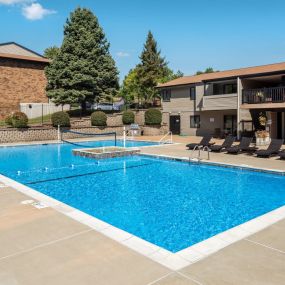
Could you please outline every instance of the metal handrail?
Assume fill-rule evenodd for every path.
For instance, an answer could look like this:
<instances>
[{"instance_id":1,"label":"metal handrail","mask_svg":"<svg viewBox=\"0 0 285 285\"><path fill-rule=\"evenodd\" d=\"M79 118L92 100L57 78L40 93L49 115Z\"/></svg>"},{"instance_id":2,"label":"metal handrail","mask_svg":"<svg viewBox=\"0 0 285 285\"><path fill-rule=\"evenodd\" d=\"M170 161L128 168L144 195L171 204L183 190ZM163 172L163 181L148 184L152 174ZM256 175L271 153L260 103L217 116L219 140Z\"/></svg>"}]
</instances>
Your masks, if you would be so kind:
<instances>
[{"instance_id":1,"label":"metal handrail","mask_svg":"<svg viewBox=\"0 0 285 285\"><path fill-rule=\"evenodd\" d=\"M204 146L202 150L203 151L207 151L208 158L206 159L209 160L210 160L210 153L211 151L209 147L208 146Z\"/></svg>"},{"instance_id":2,"label":"metal handrail","mask_svg":"<svg viewBox=\"0 0 285 285\"><path fill-rule=\"evenodd\" d=\"M199 152L198 153L197 159L199 160L200 159L201 151L202 146L201 146L197 144L197 146L196 144L192 151L191 156L190 155L189 160L192 160L194 157L195 151L198 149Z\"/></svg>"},{"instance_id":3,"label":"metal handrail","mask_svg":"<svg viewBox=\"0 0 285 285\"><path fill-rule=\"evenodd\" d=\"M171 143L173 142L173 136L171 131L168 132L160 139L158 143L160 144ZM170 139L164 141L164 139L168 137L170 134Z\"/></svg>"},{"instance_id":4,"label":"metal handrail","mask_svg":"<svg viewBox=\"0 0 285 285\"><path fill-rule=\"evenodd\" d=\"M207 151L207 160L210 160L210 153L211 151L209 147L208 146L204 146L204 147L200 145L195 145L194 149L193 149L190 158L189 156L189 161L193 160L194 158L195 151L198 149L198 153L197 160L200 161L201 159L201 149L204 153L204 151Z\"/></svg>"}]
</instances>

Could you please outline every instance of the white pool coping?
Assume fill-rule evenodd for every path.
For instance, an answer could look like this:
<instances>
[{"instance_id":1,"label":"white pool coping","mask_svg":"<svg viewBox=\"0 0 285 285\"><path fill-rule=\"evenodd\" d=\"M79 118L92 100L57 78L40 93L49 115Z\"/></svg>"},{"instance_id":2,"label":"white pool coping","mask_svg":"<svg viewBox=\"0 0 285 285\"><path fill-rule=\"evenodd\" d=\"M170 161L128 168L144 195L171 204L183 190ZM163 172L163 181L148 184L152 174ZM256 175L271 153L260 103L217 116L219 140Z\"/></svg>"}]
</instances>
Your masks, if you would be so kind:
<instances>
[{"instance_id":1,"label":"white pool coping","mask_svg":"<svg viewBox=\"0 0 285 285\"><path fill-rule=\"evenodd\" d=\"M44 145L49 145L60 144L64 143L63 141L53 140L46 140L42 141L35 141L25 142L5 143L0 143L0 149L1 147L5 148L14 147L31 146ZM155 145L151 145L139 146L137 146L141 148L150 147L159 147L183 144L174 142L170 143L161 143L160 145L159 141L150 140L146 139L142 140L132 139L126 139L126 141L131 142L140 142L155 143ZM86 142L93 141L91 142L97 141L101 141L99 140L89 140L77 138L75 138L71 140L73 141L71 142ZM117 136L117 140L122 141L123 139L124 138L119 136L118 138Z\"/></svg>"},{"instance_id":2,"label":"white pool coping","mask_svg":"<svg viewBox=\"0 0 285 285\"><path fill-rule=\"evenodd\" d=\"M264 229L265 228L285 218L285 205L233 228L227 230L207 239L175 253L173 253L165 249L140 238L92 216L35 190L0 174L0 181L7 186L11 187L20 192L40 202L41 206L40 208L48 206L65 215L77 221L90 227L96 231L143 255L160 264L172 270L179 270L204 258L230 245ZM236 167L247 169L253 169L249 166L246 166L208 162L201 162L213 165ZM152 155L144 154L148 156L185 161L187 159L172 156L156 155ZM283 173L285 172L266 169L271 173ZM255 170L264 172L264 170L259 168L254 168Z\"/></svg>"}]
</instances>

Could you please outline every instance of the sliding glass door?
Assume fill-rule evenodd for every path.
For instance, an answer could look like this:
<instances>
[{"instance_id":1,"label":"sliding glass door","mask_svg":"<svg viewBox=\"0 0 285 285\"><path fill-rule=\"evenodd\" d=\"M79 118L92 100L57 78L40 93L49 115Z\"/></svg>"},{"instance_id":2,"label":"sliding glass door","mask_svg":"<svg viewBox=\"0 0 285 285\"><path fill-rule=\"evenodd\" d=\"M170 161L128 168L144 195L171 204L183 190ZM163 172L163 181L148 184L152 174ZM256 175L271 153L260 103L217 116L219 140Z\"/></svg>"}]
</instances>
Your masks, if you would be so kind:
<instances>
[{"instance_id":1,"label":"sliding glass door","mask_svg":"<svg viewBox=\"0 0 285 285\"><path fill-rule=\"evenodd\" d=\"M237 115L224 115L224 131L226 135L232 134L230 135L236 135L237 133Z\"/></svg>"}]
</instances>

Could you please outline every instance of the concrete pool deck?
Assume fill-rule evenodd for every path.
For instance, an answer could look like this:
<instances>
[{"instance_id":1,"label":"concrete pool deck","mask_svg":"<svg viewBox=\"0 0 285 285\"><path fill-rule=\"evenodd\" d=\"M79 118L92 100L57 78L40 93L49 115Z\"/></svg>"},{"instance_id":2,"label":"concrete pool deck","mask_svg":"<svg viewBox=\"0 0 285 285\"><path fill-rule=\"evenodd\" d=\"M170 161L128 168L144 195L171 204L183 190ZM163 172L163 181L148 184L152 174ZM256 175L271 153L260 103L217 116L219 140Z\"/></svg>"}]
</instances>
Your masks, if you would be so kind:
<instances>
[{"instance_id":1,"label":"concrete pool deck","mask_svg":"<svg viewBox=\"0 0 285 285\"><path fill-rule=\"evenodd\" d=\"M285 284L285 219L259 232L233 244L197 262L177 271L171 270L132 250L96 231L50 208L38 209L30 204L23 204L22 202L31 198L9 187L0 187L0 284L10 285L19 284L72 284L111 284L133 285L140 284L173 285L200 284L206 285L241 284ZM279 170L285 170L285 162L274 159L262 159L240 155L236 156L212 153L210 160L225 163L246 164L256 167ZM168 155L178 157L189 157L189 151L185 150L185 142L196 140L183 137L175 137L174 140L180 144L157 147L144 147L142 151L149 154ZM152 137L141 137L145 139L158 140Z\"/></svg>"},{"instance_id":2,"label":"concrete pool deck","mask_svg":"<svg viewBox=\"0 0 285 285\"><path fill-rule=\"evenodd\" d=\"M281 160L277 157L265 158L258 158L254 155L244 154L232 155L224 152L218 153L210 152L210 161L213 162L230 164L239 165L246 165L262 169L267 169L281 171L285 171L285 160ZM149 146L143 149L141 153L156 155L161 155L177 157L183 158L187 158L191 157L192 151L186 148L186 144L199 142L201 138L199 137L187 137L173 136L173 141L177 144L169 145L165 145L162 147L153 147ZM158 141L160 137L141 137L137 140L149 140ZM204 152L201 156L205 162L208 154ZM217 140L213 140L217 144L221 144L224 140L219 140L215 139ZM267 147L260 147L261 150ZM285 144L282 148L285 149ZM196 151L195 158L197 155Z\"/></svg>"}]
</instances>

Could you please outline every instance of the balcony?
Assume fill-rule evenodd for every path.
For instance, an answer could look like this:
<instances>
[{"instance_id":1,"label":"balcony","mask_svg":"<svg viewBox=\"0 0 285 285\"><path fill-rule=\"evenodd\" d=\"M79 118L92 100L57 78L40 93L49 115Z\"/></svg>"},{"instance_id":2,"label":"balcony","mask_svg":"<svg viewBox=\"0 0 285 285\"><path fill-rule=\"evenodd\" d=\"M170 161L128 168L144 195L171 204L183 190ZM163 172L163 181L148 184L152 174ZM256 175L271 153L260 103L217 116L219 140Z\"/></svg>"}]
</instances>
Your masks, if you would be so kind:
<instances>
[{"instance_id":1,"label":"balcony","mask_svg":"<svg viewBox=\"0 0 285 285\"><path fill-rule=\"evenodd\" d=\"M274 106L278 106L278 104L283 103L285 103L285 87L273 87L271 88L253 89L249 89L243 90L242 95L242 103L245 104L265 104L267 105L272 104L272 108Z\"/></svg>"},{"instance_id":2,"label":"balcony","mask_svg":"<svg viewBox=\"0 0 285 285\"><path fill-rule=\"evenodd\" d=\"M228 94L212 95L207 95L203 96L202 107L202 109L203 111L222 110L237 109L238 105L238 97L236 93L232 94Z\"/></svg>"}]
</instances>

